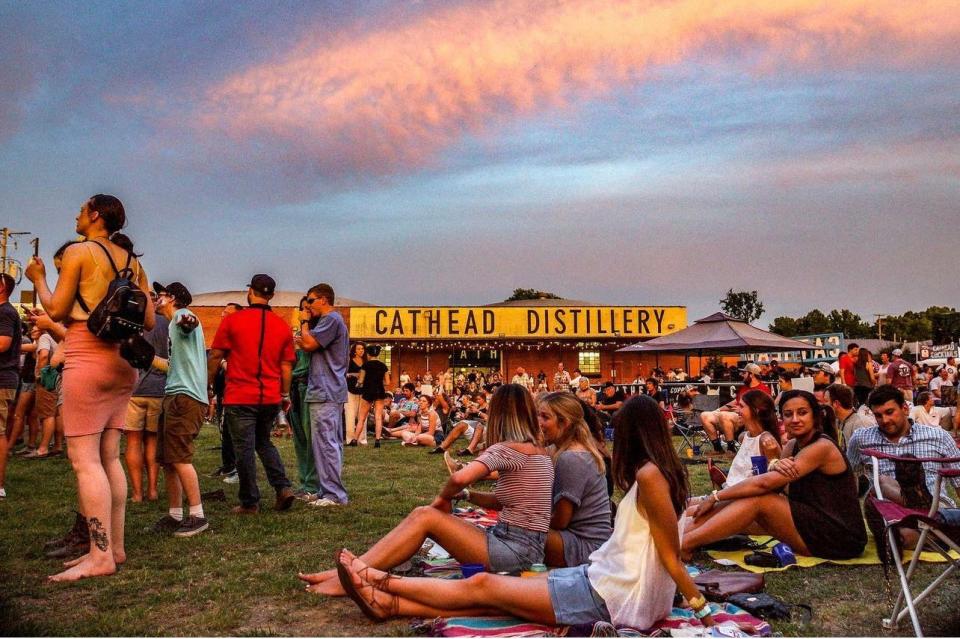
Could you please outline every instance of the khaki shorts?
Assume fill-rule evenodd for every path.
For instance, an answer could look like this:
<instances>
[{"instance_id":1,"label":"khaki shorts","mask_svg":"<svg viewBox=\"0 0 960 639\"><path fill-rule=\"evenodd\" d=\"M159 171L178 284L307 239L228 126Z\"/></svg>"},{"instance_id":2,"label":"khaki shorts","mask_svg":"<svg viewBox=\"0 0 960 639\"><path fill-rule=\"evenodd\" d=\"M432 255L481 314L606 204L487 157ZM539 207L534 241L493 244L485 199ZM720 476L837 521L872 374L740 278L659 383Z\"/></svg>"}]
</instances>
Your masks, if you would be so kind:
<instances>
[{"instance_id":1,"label":"khaki shorts","mask_svg":"<svg viewBox=\"0 0 960 639\"><path fill-rule=\"evenodd\" d=\"M163 411L158 432L157 451L157 461L162 464L191 463L194 452L194 440L199 434L203 419L207 411L207 405L185 394L178 394L163 398Z\"/></svg>"},{"instance_id":2,"label":"khaki shorts","mask_svg":"<svg viewBox=\"0 0 960 639\"><path fill-rule=\"evenodd\" d=\"M155 434L158 430L163 401L162 397L131 397L129 401L125 419L125 430L132 431L146 431Z\"/></svg>"},{"instance_id":3,"label":"khaki shorts","mask_svg":"<svg viewBox=\"0 0 960 639\"><path fill-rule=\"evenodd\" d=\"M57 393L47 390L40 385L37 385L35 393L35 409L38 419L45 419L54 417L56 412L57 397Z\"/></svg>"},{"instance_id":4,"label":"khaki shorts","mask_svg":"<svg viewBox=\"0 0 960 639\"><path fill-rule=\"evenodd\" d=\"M6 428L10 405L16 397L17 393L17 388L0 388L0 436L6 435Z\"/></svg>"}]
</instances>

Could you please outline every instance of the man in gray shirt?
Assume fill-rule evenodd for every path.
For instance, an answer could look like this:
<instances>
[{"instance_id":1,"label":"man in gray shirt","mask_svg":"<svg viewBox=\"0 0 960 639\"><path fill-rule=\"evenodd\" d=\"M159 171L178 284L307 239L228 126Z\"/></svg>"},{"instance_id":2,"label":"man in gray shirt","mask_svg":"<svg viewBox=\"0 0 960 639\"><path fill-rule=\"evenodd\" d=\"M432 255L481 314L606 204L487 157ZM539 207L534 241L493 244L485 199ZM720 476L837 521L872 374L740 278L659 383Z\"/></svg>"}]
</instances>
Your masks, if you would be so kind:
<instances>
[{"instance_id":1,"label":"man in gray shirt","mask_svg":"<svg viewBox=\"0 0 960 639\"><path fill-rule=\"evenodd\" d=\"M306 394L312 433L312 444L319 488L318 497L311 505L321 507L342 505L348 503L348 496L341 477L343 453L343 405L347 399L346 375L348 366L349 348L348 330L342 317L334 308L335 294L330 284L320 283L307 292L307 310L300 312L301 330L300 347L311 355ZM310 328L313 319L318 321Z\"/></svg>"}]
</instances>

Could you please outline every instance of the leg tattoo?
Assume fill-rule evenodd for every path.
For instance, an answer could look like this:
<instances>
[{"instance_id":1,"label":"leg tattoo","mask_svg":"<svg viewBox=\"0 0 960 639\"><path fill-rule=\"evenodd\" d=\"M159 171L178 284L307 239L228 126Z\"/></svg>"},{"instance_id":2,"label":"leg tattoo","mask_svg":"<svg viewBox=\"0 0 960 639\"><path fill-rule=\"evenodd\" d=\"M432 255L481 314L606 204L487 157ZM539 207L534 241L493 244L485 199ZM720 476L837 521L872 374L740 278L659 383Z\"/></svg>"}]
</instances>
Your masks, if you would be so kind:
<instances>
[{"instance_id":1,"label":"leg tattoo","mask_svg":"<svg viewBox=\"0 0 960 639\"><path fill-rule=\"evenodd\" d=\"M100 551L105 552L108 547L108 539L105 531L103 525L98 518L94 517L89 519L89 529L90 537L94 542L96 546Z\"/></svg>"}]
</instances>

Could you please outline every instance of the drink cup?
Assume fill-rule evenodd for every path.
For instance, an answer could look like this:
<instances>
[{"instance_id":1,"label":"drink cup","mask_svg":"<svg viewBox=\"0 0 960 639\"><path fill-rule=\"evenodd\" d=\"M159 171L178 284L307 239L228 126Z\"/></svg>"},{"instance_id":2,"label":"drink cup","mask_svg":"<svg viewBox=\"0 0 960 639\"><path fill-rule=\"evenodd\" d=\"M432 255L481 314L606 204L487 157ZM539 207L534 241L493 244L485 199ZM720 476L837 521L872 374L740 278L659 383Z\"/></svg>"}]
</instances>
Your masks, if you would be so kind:
<instances>
[{"instance_id":1,"label":"drink cup","mask_svg":"<svg viewBox=\"0 0 960 639\"><path fill-rule=\"evenodd\" d=\"M474 575L479 573L484 572L484 565L479 563L470 563L466 564L461 564L461 572L464 579L466 579Z\"/></svg>"},{"instance_id":2,"label":"drink cup","mask_svg":"<svg viewBox=\"0 0 960 639\"><path fill-rule=\"evenodd\" d=\"M768 470L768 461L766 457L762 455L758 456L751 456L752 472L753 475L758 475L766 473Z\"/></svg>"}]
</instances>

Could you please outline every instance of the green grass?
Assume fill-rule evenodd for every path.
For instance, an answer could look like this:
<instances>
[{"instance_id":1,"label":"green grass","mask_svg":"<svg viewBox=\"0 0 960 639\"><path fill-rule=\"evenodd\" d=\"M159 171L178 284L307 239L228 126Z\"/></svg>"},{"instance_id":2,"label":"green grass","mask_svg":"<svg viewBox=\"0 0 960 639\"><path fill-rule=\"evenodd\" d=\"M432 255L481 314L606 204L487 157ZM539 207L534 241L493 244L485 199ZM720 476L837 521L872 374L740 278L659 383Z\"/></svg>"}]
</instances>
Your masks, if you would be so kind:
<instances>
[{"instance_id":1,"label":"green grass","mask_svg":"<svg viewBox=\"0 0 960 639\"><path fill-rule=\"evenodd\" d=\"M297 571L330 568L336 548L365 549L416 506L428 503L447 475L440 458L392 444L380 449L346 448L345 480L353 502L346 508L314 509L297 502L291 511L277 514L271 510L273 494L260 473L264 509L257 517L233 517L228 511L236 502L236 486L202 476L220 464L216 429L205 427L198 442L197 466L204 492L223 487L230 501L204 503L211 529L194 538L180 539L142 532L164 513L158 503L128 504L126 525L128 561L117 575L69 584L47 584L45 577L58 571L58 562L43 557L43 542L62 535L73 520L75 493L72 473L66 460L11 460L7 473L8 498L0 503L0 635L106 636L211 635L254 636L293 635L297 636L411 635L409 622L402 620L379 625L369 624L348 599L326 599L305 593L295 576ZM786 635L885 636L879 622L890 601L881 567L826 567L767 574L767 591L789 602L810 604L814 610L813 621L805 627L777 622L774 629ZM960 589L953 578L920 611L928 635L956 635L960 622L956 604ZM689 466L695 492L705 492L708 483L704 465ZM291 440L276 440L290 476L296 474ZM909 623L902 625L899 634L911 635ZM702 557L696 558L702 567L710 564Z\"/></svg>"}]
</instances>

